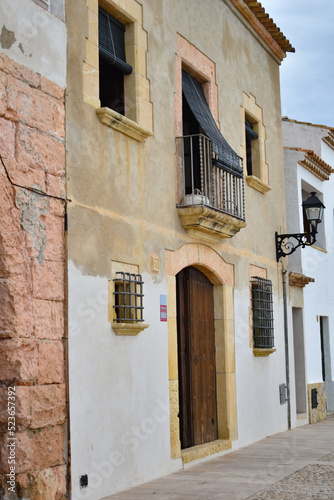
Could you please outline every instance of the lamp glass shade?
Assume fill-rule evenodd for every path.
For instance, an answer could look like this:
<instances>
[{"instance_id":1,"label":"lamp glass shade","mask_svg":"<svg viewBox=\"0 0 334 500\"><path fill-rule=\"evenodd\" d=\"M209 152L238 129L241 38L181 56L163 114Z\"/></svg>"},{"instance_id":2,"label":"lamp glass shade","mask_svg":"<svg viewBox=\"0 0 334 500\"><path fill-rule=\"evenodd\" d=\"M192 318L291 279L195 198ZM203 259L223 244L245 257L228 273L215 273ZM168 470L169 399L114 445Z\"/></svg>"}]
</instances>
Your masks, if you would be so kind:
<instances>
[{"instance_id":1,"label":"lamp glass shade","mask_svg":"<svg viewBox=\"0 0 334 500\"><path fill-rule=\"evenodd\" d=\"M322 222L324 208L325 208L323 204L316 195L316 193L312 191L311 195L303 204L308 222L314 227L316 227L318 223Z\"/></svg>"}]
</instances>

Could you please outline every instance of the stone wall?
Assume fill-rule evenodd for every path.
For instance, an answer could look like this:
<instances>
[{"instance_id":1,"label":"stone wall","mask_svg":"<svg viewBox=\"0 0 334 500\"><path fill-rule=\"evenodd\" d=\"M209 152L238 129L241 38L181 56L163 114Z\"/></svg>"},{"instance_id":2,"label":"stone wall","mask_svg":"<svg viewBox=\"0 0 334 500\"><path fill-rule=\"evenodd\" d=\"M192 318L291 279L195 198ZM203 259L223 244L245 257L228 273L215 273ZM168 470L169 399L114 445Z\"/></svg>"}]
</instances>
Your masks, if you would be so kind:
<instances>
[{"instance_id":1,"label":"stone wall","mask_svg":"<svg viewBox=\"0 0 334 500\"><path fill-rule=\"evenodd\" d=\"M310 417L310 423L315 423L322 420L326 418L327 414L326 407L326 398L325 383L324 382L320 383L316 383L310 384L308 386L309 413ZM314 388L317 392L317 406L314 408L312 408L312 391Z\"/></svg>"},{"instance_id":2,"label":"stone wall","mask_svg":"<svg viewBox=\"0 0 334 500\"><path fill-rule=\"evenodd\" d=\"M64 108L64 89L31 70L0 54L0 153L3 163L0 163L0 318L0 432L1 436L0 463L0 497L6 499L20 498L58 500L65 498L67 487L66 451L67 447L66 423L67 419L64 336L64 298L65 256L64 233L64 200L65 183ZM8 406L9 387L14 388L10 402L15 404L15 436L9 435L9 428L14 421L9 419ZM10 481L9 447L11 443L16 477L14 486ZM33 188L45 194L39 194L23 187ZM14 407L11 403L11 414Z\"/></svg>"}]
</instances>

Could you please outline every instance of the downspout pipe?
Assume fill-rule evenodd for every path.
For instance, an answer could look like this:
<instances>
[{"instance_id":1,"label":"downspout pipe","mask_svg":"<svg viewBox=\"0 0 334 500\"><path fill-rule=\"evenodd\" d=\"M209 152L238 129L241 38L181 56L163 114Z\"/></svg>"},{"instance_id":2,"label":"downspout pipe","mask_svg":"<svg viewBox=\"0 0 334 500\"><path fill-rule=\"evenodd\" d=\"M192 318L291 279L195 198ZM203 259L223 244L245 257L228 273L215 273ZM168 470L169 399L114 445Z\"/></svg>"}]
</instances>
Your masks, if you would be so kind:
<instances>
[{"instance_id":1,"label":"downspout pipe","mask_svg":"<svg viewBox=\"0 0 334 500\"><path fill-rule=\"evenodd\" d=\"M283 296L284 320L284 327L285 349L285 354L286 376L286 390L287 410L288 430L291 430L291 415L290 392L290 379L289 358L289 354L288 331L288 325L287 302L286 279L287 270L283 268L282 271Z\"/></svg>"}]
</instances>

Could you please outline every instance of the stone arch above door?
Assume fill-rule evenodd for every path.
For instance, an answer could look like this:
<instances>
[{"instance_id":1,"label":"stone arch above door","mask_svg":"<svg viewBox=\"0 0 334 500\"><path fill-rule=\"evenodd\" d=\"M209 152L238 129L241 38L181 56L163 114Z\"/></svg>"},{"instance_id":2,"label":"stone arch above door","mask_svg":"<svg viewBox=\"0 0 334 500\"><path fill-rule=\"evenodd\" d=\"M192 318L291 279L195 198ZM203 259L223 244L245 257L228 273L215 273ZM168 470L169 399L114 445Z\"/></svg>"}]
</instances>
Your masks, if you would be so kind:
<instances>
[{"instance_id":1,"label":"stone arch above door","mask_svg":"<svg viewBox=\"0 0 334 500\"><path fill-rule=\"evenodd\" d=\"M171 459L178 459L182 457L184 463L199 459L222 451L231 448L231 441L237 439L236 393L235 380L235 348L234 325L234 266L225 262L219 254L206 245L193 243L184 245L174 251L165 250L165 269L167 281L167 310L168 332L169 382L170 404L170 431ZM196 267L204 273L214 286L214 310L216 357L217 403L218 429L218 440L207 444L181 451L178 413L179 415L178 368L176 285L176 275L183 269L190 266Z\"/></svg>"},{"instance_id":2,"label":"stone arch above door","mask_svg":"<svg viewBox=\"0 0 334 500\"><path fill-rule=\"evenodd\" d=\"M206 245L193 243L183 245L175 251L166 250L165 255L165 269L167 275L176 276L177 273L186 267L191 266L199 268L210 280L215 285L225 285L234 286L234 266L225 262L223 258L215 251Z\"/></svg>"}]
</instances>

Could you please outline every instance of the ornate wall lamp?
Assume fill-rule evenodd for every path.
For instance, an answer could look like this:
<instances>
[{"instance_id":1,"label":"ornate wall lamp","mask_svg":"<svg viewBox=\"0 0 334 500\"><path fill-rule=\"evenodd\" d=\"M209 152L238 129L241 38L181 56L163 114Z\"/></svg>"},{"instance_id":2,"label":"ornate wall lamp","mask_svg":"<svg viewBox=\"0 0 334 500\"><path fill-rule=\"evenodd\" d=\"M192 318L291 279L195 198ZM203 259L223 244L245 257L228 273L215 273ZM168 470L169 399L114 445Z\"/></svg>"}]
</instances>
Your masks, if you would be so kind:
<instances>
[{"instance_id":1,"label":"ornate wall lamp","mask_svg":"<svg viewBox=\"0 0 334 500\"><path fill-rule=\"evenodd\" d=\"M276 259L278 263L280 258L294 253L296 249L300 247L305 248L305 246L313 245L316 241L317 229L318 223L321 223L325 206L323 204L316 195L316 192L311 192L311 196L302 204L305 211L306 217L310 227L310 232L306 233L286 234L281 234L275 233L276 251Z\"/></svg>"}]
</instances>

